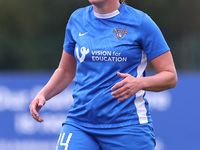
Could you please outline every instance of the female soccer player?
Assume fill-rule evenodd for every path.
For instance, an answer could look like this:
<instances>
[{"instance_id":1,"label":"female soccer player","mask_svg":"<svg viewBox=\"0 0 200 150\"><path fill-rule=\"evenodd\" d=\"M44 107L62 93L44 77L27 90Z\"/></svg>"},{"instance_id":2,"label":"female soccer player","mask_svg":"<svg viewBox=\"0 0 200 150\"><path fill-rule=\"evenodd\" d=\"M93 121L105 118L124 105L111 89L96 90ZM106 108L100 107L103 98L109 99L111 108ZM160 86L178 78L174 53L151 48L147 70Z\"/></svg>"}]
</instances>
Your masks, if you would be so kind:
<instances>
[{"instance_id":1,"label":"female soccer player","mask_svg":"<svg viewBox=\"0 0 200 150\"><path fill-rule=\"evenodd\" d=\"M161 91L175 87L177 81L177 77L175 68L170 50L161 32L157 26L148 15L125 4L118 0L88 0L93 5L79 9L72 14L67 25L62 57L59 66L47 84L38 94L30 105L30 110L34 119L40 123L44 120L38 115L39 110L44 106L45 102L65 89L72 81L75 76L75 85L73 93L74 101L63 125L61 133L58 141L57 150L153 150L155 146L155 140L153 132L152 121L149 110L148 103L144 96L145 90L152 91ZM157 73L156 75L146 77L145 70L148 60L152 63Z\"/></svg>"}]
</instances>

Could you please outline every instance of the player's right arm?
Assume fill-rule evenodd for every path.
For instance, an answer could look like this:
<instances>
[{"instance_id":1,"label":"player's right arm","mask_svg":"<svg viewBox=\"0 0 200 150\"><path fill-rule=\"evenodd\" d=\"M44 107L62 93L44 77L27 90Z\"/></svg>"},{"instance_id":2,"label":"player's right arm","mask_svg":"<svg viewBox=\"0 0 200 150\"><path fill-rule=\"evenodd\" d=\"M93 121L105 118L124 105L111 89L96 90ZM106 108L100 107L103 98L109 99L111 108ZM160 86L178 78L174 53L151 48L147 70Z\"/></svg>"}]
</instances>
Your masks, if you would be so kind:
<instances>
[{"instance_id":1,"label":"player's right arm","mask_svg":"<svg viewBox=\"0 0 200 150\"><path fill-rule=\"evenodd\" d=\"M43 107L47 100L51 99L54 96L60 93L61 92L71 83L75 76L76 72L76 61L74 55L72 55L63 50L63 52L60 63L58 67L55 71L48 83L45 85L43 89L39 92L35 98L31 103L29 107L30 109L31 114L36 121L40 122L44 121L39 115L39 110Z\"/></svg>"}]
</instances>

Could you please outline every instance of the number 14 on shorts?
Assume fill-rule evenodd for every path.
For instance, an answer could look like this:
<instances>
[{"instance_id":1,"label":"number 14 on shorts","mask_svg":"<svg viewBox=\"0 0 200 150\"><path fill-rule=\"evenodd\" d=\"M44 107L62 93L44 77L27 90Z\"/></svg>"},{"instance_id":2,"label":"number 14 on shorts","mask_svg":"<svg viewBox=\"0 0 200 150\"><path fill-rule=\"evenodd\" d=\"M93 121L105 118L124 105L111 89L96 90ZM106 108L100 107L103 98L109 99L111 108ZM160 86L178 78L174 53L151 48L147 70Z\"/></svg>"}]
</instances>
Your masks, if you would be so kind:
<instances>
[{"instance_id":1,"label":"number 14 on shorts","mask_svg":"<svg viewBox=\"0 0 200 150\"><path fill-rule=\"evenodd\" d=\"M72 132L71 134L70 132L68 136L66 141L67 142L63 141L65 137L65 133L61 133L59 137L57 145L56 150L58 150L58 148L59 144L58 146L59 142L61 147L62 146L66 147L64 149L64 150L68 150L68 145L72 136Z\"/></svg>"}]
</instances>

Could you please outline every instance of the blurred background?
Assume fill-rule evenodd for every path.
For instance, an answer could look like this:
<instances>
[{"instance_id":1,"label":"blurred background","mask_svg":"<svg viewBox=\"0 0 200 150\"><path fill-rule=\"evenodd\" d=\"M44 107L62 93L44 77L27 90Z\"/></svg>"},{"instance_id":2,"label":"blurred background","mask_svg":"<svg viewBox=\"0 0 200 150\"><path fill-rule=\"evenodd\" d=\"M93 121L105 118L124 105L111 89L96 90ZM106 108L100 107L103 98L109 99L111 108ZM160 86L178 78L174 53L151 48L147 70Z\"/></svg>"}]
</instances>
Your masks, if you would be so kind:
<instances>
[{"instance_id":1,"label":"blurred background","mask_svg":"<svg viewBox=\"0 0 200 150\"><path fill-rule=\"evenodd\" d=\"M72 12L78 8L90 5L87 0L61 0L57 1L51 0L0 0L0 150L36 150L54 150L61 127L61 123L64 121L72 100L71 94L73 89L74 82L63 92L48 102L41 114L45 121L41 124L34 121L30 115L28 107L31 101L37 93L47 82L58 65L62 52L66 24ZM150 15L160 28L164 35L171 49L178 73L179 81L176 88L162 92L156 93L150 92L146 93L149 98L151 110L154 122L155 132L157 140L157 150L199 150L200 144L200 129L198 126L200 118L199 106L200 102L198 96L200 86L200 18L200 0L127 0L128 5L141 10ZM152 67L148 66L149 75L153 73Z\"/></svg>"}]
</instances>

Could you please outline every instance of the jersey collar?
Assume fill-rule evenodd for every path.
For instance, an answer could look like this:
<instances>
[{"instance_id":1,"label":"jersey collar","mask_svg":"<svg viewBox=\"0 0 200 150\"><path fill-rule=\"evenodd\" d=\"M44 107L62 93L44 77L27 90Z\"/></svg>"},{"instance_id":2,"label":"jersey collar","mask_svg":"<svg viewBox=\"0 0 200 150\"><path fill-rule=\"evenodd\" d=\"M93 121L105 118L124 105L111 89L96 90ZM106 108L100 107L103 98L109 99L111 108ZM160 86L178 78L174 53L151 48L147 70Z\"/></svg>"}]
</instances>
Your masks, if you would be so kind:
<instances>
[{"instance_id":1,"label":"jersey collar","mask_svg":"<svg viewBox=\"0 0 200 150\"><path fill-rule=\"evenodd\" d=\"M118 15L120 13L119 10L114 10L116 11L106 14L99 14L95 12L94 13L95 17L99 18L100 19L108 19Z\"/></svg>"}]
</instances>

